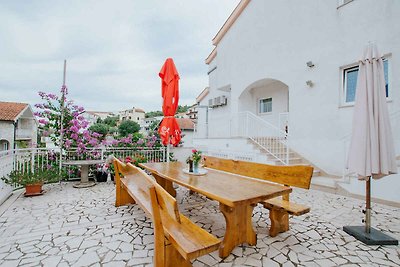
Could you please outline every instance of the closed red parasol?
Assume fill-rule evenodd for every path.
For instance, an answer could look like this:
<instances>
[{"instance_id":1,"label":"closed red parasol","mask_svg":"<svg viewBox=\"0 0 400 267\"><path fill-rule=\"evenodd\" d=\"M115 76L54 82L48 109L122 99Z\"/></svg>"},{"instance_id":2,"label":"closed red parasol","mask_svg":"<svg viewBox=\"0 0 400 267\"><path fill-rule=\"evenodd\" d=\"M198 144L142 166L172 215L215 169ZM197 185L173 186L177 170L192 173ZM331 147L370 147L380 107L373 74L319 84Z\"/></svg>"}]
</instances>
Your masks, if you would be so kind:
<instances>
[{"instance_id":1,"label":"closed red parasol","mask_svg":"<svg viewBox=\"0 0 400 267\"><path fill-rule=\"evenodd\" d=\"M175 146L177 146L181 139L181 131L177 122L174 116L178 107L179 95L179 80L180 78L172 58L167 58L159 73L159 75L162 81L162 90L163 104L162 108L164 116L159 128L159 133L163 144L166 145L170 143Z\"/></svg>"}]
</instances>

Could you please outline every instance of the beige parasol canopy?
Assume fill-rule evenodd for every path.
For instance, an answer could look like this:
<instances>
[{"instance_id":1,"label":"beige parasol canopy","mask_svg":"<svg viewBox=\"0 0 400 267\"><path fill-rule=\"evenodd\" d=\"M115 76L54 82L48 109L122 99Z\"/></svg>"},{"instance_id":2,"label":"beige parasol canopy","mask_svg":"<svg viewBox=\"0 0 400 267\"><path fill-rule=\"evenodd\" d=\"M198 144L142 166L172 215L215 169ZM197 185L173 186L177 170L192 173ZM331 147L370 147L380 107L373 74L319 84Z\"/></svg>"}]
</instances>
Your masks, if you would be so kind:
<instances>
[{"instance_id":1,"label":"beige parasol canopy","mask_svg":"<svg viewBox=\"0 0 400 267\"><path fill-rule=\"evenodd\" d=\"M395 158L394 146L387 105L383 62L382 58L374 44L369 44L365 49L361 61L360 59L353 119L353 127L352 136L348 158L348 170L357 174L360 179L369 179L366 177L380 178L392 173L396 173L397 169Z\"/></svg>"}]
</instances>

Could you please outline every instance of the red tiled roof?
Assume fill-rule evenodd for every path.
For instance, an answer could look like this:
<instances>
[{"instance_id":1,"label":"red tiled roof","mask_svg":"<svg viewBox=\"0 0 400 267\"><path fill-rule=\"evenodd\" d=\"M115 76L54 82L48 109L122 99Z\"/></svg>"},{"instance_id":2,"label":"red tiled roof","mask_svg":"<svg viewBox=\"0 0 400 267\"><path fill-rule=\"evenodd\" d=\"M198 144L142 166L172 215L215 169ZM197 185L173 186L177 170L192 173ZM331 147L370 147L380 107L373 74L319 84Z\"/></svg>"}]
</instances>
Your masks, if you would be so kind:
<instances>
[{"instance_id":1,"label":"red tiled roof","mask_svg":"<svg viewBox=\"0 0 400 267\"><path fill-rule=\"evenodd\" d=\"M145 111L144 110L139 108L135 108L135 111L138 112L145 113Z\"/></svg>"},{"instance_id":2,"label":"red tiled roof","mask_svg":"<svg viewBox=\"0 0 400 267\"><path fill-rule=\"evenodd\" d=\"M28 105L29 104L24 103L4 102L0 102L0 120L7 121L15 121L18 116Z\"/></svg>"},{"instance_id":3,"label":"red tiled roof","mask_svg":"<svg viewBox=\"0 0 400 267\"><path fill-rule=\"evenodd\" d=\"M194 128L194 124L192 120L188 118L176 118L176 119L181 130L193 130Z\"/></svg>"}]
</instances>

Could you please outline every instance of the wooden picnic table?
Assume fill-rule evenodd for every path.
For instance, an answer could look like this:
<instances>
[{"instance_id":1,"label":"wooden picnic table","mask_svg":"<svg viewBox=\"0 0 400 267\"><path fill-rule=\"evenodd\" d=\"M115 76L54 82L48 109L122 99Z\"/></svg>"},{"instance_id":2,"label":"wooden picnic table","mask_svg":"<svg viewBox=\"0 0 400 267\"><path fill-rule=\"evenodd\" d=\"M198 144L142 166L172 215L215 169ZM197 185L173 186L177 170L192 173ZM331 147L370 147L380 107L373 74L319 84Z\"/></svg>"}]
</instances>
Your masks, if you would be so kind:
<instances>
[{"instance_id":1,"label":"wooden picnic table","mask_svg":"<svg viewBox=\"0 0 400 267\"><path fill-rule=\"evenodd\" d=\"M160 185L164 187L171 195L176 196L176 192L173 186L173 182L203 195L211 199L219 202L219 207L225 218L226 224L226 231L219 250L219 256L223 258L227 257L236 246L243 243L251 245L256 245L257 237L252 225L252 215L254 207L261 201L290 193L293 190L289 187L283 186L260 180L220 171L211 169L207 169L207 173L201 176L188 174L183 171L186 165L180 162L171 162L167 163L142 163L140 166L150 171Z\"/></svg>"}]
</instances>

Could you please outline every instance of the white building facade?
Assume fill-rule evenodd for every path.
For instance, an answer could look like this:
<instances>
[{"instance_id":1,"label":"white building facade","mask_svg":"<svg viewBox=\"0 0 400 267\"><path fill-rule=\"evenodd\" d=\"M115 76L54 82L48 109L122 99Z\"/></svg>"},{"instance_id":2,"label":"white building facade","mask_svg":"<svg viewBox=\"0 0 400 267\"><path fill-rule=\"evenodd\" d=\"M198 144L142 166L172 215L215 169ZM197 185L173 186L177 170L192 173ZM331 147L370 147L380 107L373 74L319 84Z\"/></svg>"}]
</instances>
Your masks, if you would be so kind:
<instances>
[{"instance_id":1,"label":"white building facade","mask_svg":"<svg viewBox=\"0 0 400 267\"><path fill-rule=\"evenodd\" d=\"M37 143L37 134L38 124L31 108L28 104L22 103L4 102L0 102L0 151L10 150L15 148L36 147Z\"/></svg>"},{"instance_id":2,"label":"white building facade","mask_svg":"<svg viewBox=\"0 0 400 267\"><path fill-rule=\"evenodd\" d=\"M213 40L215 48L206 60L209 67L209 86L208 91L198 104L198 123L194 145L208 151L225 151L252 153L245 148L243 138L255 133L261 124L272 125L262 133L267 136L280 131L281 138L287 139L291 149L328 174L340 177L343 173L351 130L358 61L362 54L365 46L370 42L374 42L385 59L385 73L388 85L388 95L387 99L396 145L396 155L400 156L400 76L396 75L400 70L400 1L392 0L317 1L313 0L302 1L242 0Z\"/></svg>"}]
</instances>

